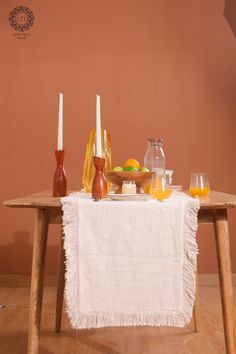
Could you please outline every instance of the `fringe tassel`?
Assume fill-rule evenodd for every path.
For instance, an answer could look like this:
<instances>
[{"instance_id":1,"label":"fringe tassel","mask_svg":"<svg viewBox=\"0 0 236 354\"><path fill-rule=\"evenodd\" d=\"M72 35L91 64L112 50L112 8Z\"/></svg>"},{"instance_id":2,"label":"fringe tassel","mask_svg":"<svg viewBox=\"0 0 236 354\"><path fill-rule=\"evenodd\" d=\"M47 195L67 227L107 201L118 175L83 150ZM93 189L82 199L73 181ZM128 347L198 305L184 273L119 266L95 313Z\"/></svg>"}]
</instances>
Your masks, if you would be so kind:
<instances>
[{"instance_id":1,"label":"fringe tassel","mask_svg":"<svg viewBox=\"0 0 236 354\"><path fill-rule=\"evenodd\" d=\"M196 284L196 270L197 262L198 246L196 240L196 234L198 226L198 213L200 206L199 199L187 196L187 201L185 214L184 227L184 253L183 276L183 306L182 313L184 320L184 324L183 326L191 322L193 308L195 300Z\"/></svg>"},{"instance_id":2,"label":"fringe tassel","mask_svg":"<svg viewBox=\"0 0 236 354\"><path fill-rule=\"evenodd\" d=\"M63 227L64 241L65 259L66 257L65 266L65 287L64 294L66 301L66 311L70 320L72 328L76 328L75 324L76 324L79 311L77 304L78 304L78 281L77 277L78 271L78 259L77 254L78 250L77 239L77 233L78 229L77 224L78 216L76 198L77 200L77 193L73 193L68 196L61 199L63 214Z\"/></svg>"},{"instance_id":3,"label":"fringe tassel","mask_svg":"<svg viewBox=\"0 0 236 354\"><path fill-rule=\"evenodd\" d=\"M148 313L150 312L134 313L80 313L78 306L78 281L77 277L78 259L77 254L79 245L77 243L77 234L78 230L77 223L79 219L76 200L78 198L76 192L67 197L62 198L64 241L64 246L66 257L66 271L65 294L67 308L67 312L72 328L77 329L85 329L116 326L168 326L183 327L191 321L196 289L196 266L198 249L196 239L196 233L198 225L197 217L200 206L199 200L186 196L187 200L186 207L184 225L184 252L183 275L183 308L181 312L168 312Z\"/></svg>"}]
</instances>

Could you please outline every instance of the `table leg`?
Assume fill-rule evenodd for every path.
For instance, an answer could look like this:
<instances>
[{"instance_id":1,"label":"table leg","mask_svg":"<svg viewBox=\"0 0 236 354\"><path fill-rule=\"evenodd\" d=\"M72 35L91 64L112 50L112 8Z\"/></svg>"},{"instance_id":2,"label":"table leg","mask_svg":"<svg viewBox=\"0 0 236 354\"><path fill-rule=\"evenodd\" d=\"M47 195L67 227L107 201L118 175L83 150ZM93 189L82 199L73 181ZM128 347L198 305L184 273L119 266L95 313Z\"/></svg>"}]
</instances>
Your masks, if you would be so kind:
<instances>
[{"instance_id":1,"label":"table leg","mask_svg":"<svg viewBox=\"0 0 236 354\"><path fill-rule=\"evenodd\" d=\"M226 354L235 354L234 339L234 326L233 303L233 290L232 283L231 262L230 253L229 236L227 214L226 208L221 210L216 210L214 218L214 224L217 253L219 269L220 284L221 290L221 297L224 327L225 336Z\"/></svg>"},{"instance_id":2,"label":"table leg","mask_svg":"<svg viewBox=\"0 0 236 354\"><path fill-rule=\"evenodd\" d=\"M60 240L60 248L59 263L59 267L57 283L57 290L56 309L56 317L55 330L57 333L60 332L61 328L61 324L63 305L64 291L64 287L65 267L65 252L63 246L63 231Z\"/></svg>"},{"instance_id":3,"label":"table leg","mask_svg":"<svg viewBox=\"0 0 236 354\"><path fill-rule=\"evenodd\" d=\"M194 321L194 331L198 333L200 332L200 322L201 318L200 309L199 289L198 272L197 270L196 272L196 286L195 301L193 313Z\"/></svg>"},{"instance_id":4,"label":"table leg","mask_svg":"<svg viewBox=\"0 0 236 354\"><path fill-rule=\"evenodd\" d=\"M41 318L42 301L43 293L43 283L44 273L45 259L47 239L48 229L48 214L47 210L43 209L37 209L33 246L32 272L31 277L30 307L29 312L29 322L28 345L28 350L27 354L38 354L39 350L39 334Z\"/></svg>"}]
</instances>

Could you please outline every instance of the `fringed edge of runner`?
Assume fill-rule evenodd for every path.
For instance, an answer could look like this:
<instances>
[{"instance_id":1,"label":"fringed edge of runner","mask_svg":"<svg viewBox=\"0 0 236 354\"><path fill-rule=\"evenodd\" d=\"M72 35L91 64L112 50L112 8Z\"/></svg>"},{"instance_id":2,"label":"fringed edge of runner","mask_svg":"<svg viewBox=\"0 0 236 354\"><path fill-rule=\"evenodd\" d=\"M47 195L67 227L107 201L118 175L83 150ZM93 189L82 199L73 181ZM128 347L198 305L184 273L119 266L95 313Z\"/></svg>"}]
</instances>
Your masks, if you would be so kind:
<instances>
[{"instance_id":1,"label":"fringed edge of runner","mask_svg":"<svg viewBox=\"0 0 236 354\"><path fill-rule=\"evenodd\" d=\"M64 239L63 245L65 252L65 285L64 294L66 302L66 311L70 320L72 327L75 328L75 324L79 311L77 302L78 300L77 267L78 269L77 244L77 233L78 228L77 223L78 221L76 197L76 193L73 193L68 196L61 199L63 214L63 235L64 233L63 241Z\"/></svg>"},{"instance_id":2,"label":"fringed edge of runner","mask_svg":"<svg viewBox=\"0 0 236 354\"><path fill-rule=\"evenodd\" d=\"M198 247L196 239L196 234L198 227L198 212L200 207L200 203L198 198L192 198L187 195L187 202L185 215L184 226L184 253L183 276L183 304L182 313L184 325L190 323L191 321L195 299L196 287L197 256L198 252Z\"/></svg>"}]
</instances>

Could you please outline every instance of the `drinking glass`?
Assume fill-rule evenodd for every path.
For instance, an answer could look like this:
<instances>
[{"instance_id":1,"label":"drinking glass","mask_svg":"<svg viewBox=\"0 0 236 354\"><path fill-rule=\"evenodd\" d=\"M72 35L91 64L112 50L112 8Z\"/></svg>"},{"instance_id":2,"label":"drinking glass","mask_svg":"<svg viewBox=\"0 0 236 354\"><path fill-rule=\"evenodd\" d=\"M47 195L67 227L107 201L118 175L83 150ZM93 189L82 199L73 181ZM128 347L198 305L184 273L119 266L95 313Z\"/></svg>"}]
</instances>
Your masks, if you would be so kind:
<instances>
[{"instance_id":1,"label":"drinking glass","mask_svg":"<svg viewBox=\"0 0 236 354\"><path fill-rule=\"evenodd\" d=\"M169 198L172 192L171 187L169 175L162 175L164 176L156 175L156 174L152 176L152 180L149 193L156 199L158 199L160 202L161 200Z\"/></svg>"},{"instance_id":2,"label":"drinking glass","mask_svg":"<svg viewBox=\"0 0 236 354\"><path fill-rule=\"evenodd\" d=\"M87 193L91 192L92 188L92 184L94 177L95 173L95 169L93 161L93 157L95 154L96 132L93 128L90 132L85 155L83 167L82 181L84 188ZM105 130L102 130L102 150L103 156L106 160L105 165L105 171L110 170L111 168L111 140L109 131ZM110 190L111 185L108 181L108 190Z\"/></svg>"},{"instance_id":3,"label":"drinking glass","mask_svg":"<svg viewBox=\"0 0 236 354\"><path fill-rule=\"evenodd\" d=\"M209 182L207 173L192 173L191 176L190 187L189 191L192 196L195 197L207 196L209 194L210 190Z\"/></svg>"}]
</instances>

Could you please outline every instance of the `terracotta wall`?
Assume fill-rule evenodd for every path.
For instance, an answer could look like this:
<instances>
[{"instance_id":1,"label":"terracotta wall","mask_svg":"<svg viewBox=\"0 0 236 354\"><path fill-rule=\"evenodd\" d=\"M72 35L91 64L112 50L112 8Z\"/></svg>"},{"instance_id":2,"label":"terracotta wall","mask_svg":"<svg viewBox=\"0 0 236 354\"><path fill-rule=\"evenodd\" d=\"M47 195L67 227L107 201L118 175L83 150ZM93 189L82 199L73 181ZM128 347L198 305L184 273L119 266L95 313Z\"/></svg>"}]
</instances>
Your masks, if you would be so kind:
<instances>
[{"instance_id":1,"label":"terracotta wall","mask_svg":"<svg viewBox=\"0 0 236 354\"><path fill-rule=\"evenodd\" d=\"M142 161L146 149L147 137L152 136L163 137L168 167L174 169L174 183L188 187L191 171L208 171L212 188L236 194L236 168L235 164L236 146L235 134L236 102L236 40L223 14L224 0L207 1L203 0L75 0L67 1L5 0L1 2L0 21L0 122L0 160L1 164L0 185L1 201L51 188L55 165L54 153L57 137L57 121L58 91L64 91L64 103L66 160L65 164L70 188L78 190L81 186L81 168L89 129L94 127L95 111L95 93L101 93L103 126L110 130L113 144L113 162L118 164L128 157L135 157ZM11 210L1 206L0 262L0 273L30 273L34 214L29 210ZM199 264L200 272L216 272L215 248L212 227L201 225L198 236L200 251ZM27 40L17 39L15 30L9 26L8 17L11 10L18 5L29 6L36 18ZM49 273L55 272L57 263L58 229L54 227L50 230L47 260L47 269ZM236 249L236 211L230 211L231 241L234 271L236 271L236 258L233 253Z\"/></svg>"}]
</instances>

